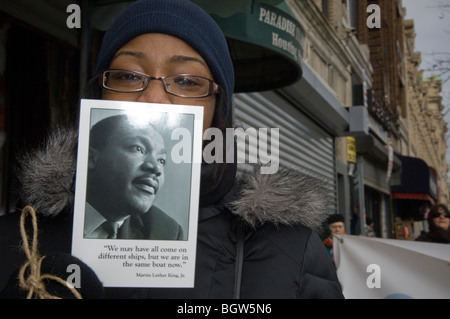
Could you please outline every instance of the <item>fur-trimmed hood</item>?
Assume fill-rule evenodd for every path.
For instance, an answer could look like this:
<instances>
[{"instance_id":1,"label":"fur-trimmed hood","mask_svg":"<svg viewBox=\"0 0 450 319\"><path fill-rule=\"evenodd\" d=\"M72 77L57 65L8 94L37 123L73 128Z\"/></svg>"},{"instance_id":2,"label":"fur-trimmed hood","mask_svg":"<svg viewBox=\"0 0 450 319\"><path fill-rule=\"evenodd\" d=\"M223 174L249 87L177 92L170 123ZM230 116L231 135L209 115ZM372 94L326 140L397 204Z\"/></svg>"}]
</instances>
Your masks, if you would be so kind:
<instances>
[{"instance_id":1,"label":"fur-trimmed hood","mask_svg":"<svg viewBox=\"0 0 450 319\"><path fill-rule=\"evenodd\" d=\"M20 199L23 205L32 205L38 214L46 216L55 216L68 207L73 207L74 201L74 188L77 160L78 132L75 128L58 128L51 133L40 147L30 152L20 155L18 159L18 166L15 170L19 183L19 193Z\"/></svg>"},{"instance_id":2,"label":"fur-trimmed hood","mask_svg":"<svg viewBox=\"0 0 450 319\"><path fill-rule=\"evenodd\" d=\"M282 168L275 174L260 174L260 168L256 166L253 173L238 174L238 178L240 187L238 196L227 205L233 213L240 216L253 227L267 223L278 225L288 225L301 224L319 232L323 222L327 216L327 192L323 186L323 182L298 171ZM59 128L53 132L39 149L23 155L18 159L19 163L17 174L20 185L19 195L24 205L32 205L39 214L46 216L55 216L65 209L71 209L74 204L74 185L76 169L78 138L78 131L74 128Z\"/></svg>"},{"instance_id":3,"label":"fur-trimmed hood","mask_svg":"<svg viewBox=\"0 0 450 319\"><path fill-rule=\"evenodd\" d=\"M299 171L285 168L280 168L276 174L261 174L259 166L254 166L254 173L243 174L239 177L242 187L238 198L231 203L230 207L232 212L242 217L246 222L255 227L261 224L270 223L277 226L282 225L292 225L301 224L320 232L323 223L327 217L328 196L328 192L324 187L324 182Z\"/></svg>"}]
</instances>

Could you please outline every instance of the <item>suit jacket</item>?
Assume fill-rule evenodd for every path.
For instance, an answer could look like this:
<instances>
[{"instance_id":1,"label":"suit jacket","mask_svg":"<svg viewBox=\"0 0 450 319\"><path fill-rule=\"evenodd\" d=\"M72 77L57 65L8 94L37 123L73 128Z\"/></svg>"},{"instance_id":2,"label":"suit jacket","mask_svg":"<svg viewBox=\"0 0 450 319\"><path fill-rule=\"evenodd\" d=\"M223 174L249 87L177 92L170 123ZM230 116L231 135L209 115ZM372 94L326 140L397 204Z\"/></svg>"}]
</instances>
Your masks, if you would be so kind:
<instances>
[{"instance_id":1,"label":"suit jacket","mask_svg":"<svg viewBox=\"0 0 450 319\"><path fill-rule=\"evenodd\" d=\"M141 239L164 240L182 240L184 239L182 227L171 217L157 207L153 206L148 212L140 216L135 217L133 216L127 219L119 229L118 234L118 238L125 239Z\"/></svg>"},{"instance_id":2,"label":"suit jacket","mask_svg":"<svg viewBox=\"0 0 450 319\"><path fill-rule=\"evenodd\" d=\"M182 228L175 220L160 209L154 206L153 205L148 212L140 216L129 216L121 225L117 233L117 239L140 239L163 240L183 240L183 232ZM101 226L106 220L97 210L87 203L86 208L86 212L84 232L84 237L96 239L99 238L107 238L108 232Z\"/></svg>"}]
</instances>

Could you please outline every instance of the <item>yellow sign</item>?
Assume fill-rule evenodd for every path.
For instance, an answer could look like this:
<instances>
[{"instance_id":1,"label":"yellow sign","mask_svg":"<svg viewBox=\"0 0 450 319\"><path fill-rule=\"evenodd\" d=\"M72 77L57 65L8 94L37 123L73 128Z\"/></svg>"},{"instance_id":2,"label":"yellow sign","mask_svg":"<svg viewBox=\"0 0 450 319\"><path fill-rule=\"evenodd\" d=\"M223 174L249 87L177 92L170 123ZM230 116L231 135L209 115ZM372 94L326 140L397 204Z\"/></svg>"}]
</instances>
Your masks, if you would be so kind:
<instances>
[{"instance_id":1,"label":"yellow sign","mask_svg":"<svg viewBox=\"0 0 450 319\"><path fill-rule=\"evenodd\" d=\"M356 155L356 149L355 138L353 137L347 137L347 161L350 162L355 163L357 162Z\"/></svg>"}]
</instances>

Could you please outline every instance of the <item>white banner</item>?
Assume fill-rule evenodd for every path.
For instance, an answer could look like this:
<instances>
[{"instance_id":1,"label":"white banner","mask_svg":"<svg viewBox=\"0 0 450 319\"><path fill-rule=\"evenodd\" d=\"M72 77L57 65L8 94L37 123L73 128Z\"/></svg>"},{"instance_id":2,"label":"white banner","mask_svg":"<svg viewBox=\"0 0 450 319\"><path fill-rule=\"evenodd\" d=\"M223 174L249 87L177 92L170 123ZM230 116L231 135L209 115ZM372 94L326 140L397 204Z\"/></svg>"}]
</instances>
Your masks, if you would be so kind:
<instances>
[{"instance_id":1,"label":"white banner","mask_svg":"<svg viewBox=\"0 0 450 319\"><path fill-rule=\"evenodd\" d=\"M358 236L338 235L334 237L333 251L337 270L337 274L342 287L344 296L349 299L425 299L429 298L438 299L450 299L450 245L400 240L373 238Z\"/></svg>"}]
</instances>

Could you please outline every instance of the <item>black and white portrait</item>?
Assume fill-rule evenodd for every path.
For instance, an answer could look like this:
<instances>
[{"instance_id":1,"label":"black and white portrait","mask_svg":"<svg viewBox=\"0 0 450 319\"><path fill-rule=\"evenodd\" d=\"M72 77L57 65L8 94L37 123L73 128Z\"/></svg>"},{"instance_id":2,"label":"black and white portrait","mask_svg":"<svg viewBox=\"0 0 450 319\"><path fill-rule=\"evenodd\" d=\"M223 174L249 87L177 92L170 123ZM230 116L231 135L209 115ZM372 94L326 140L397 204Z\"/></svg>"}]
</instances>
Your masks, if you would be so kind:
<instances>
[{"instance_id":1,"label":"black and white portrait","mask_svg":"<svg viewBox=\"0 0 450 319\"><path fill-rule=\"evenodd\" d=\"M86 205L83 238L175 240L186 240L188 235L189 196L190 192L190 163L174 163L171 149L179 141L170 139L175 129L183 128L192 131L193 127L193 115L157 113L147 116L143 114L104 109L92 109L89 139L86 192Z\"/></svg>"}]
</instances>

